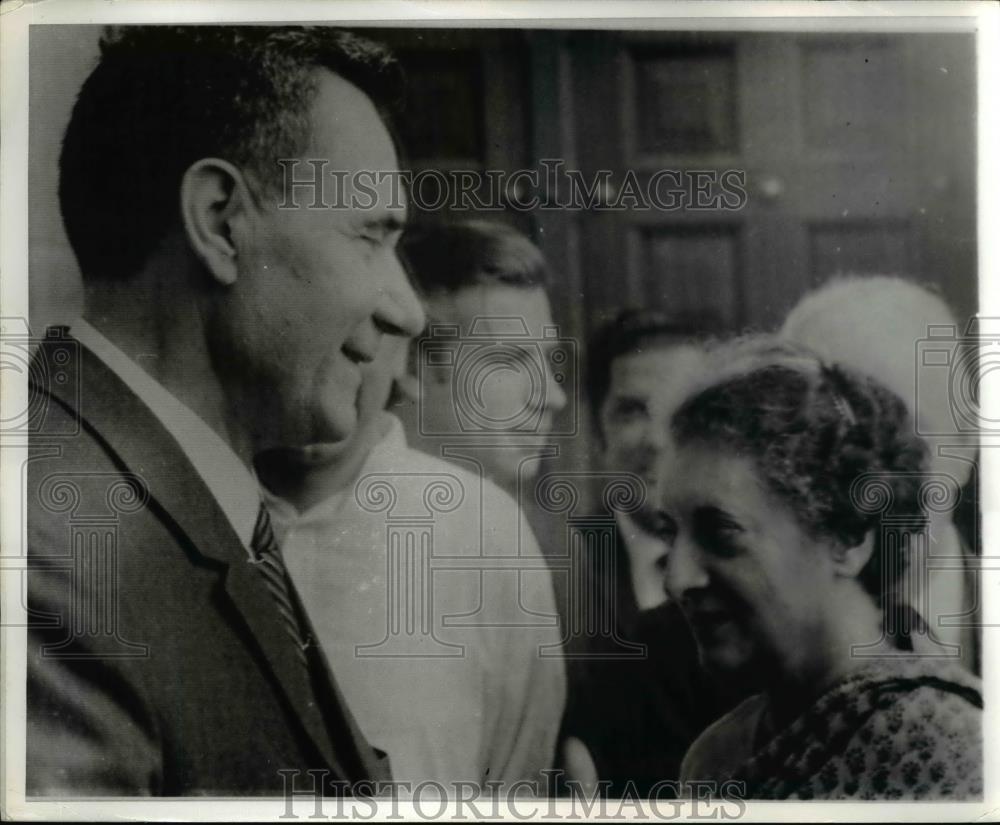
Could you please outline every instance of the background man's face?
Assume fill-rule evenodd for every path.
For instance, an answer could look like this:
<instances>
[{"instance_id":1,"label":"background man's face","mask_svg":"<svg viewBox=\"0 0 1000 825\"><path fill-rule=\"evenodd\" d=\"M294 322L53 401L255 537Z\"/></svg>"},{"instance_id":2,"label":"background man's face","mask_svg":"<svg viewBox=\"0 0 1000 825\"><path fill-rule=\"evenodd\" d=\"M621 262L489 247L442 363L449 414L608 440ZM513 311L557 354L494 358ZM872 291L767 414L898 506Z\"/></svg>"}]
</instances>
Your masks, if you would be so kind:
<instances>
[{"instance_id":1,"label":"background man's face","mask_svg":"<svg viewBox=\"0 0 1000 825\"><path fill-rule=\"evenodd\" d=\"M249 233L238 244L239 280L220 305L217 317L225 372L247 382L244 394L258 405L257 449L342 440L356 426L356 401L362 378L361 366L375 357L385 330L416 334L424 324L423 312L396 256L396 244L405 215L405 205L392 202L391 183L385 183L373 208L311 208L312 192L296 191L297 207L280 210L272 200L253 216ZM371 100L352 84L325 70L319 74L317 96L312 110L313 134L304 157L328 160L327 171L397 171L398 165L393 143ZM334 191L333 178L325 178L327 203L346 193Z\"/></svg>"},{"instance_id":2,"label":"background man's face","mask_svg":"<svg viewBox=\"0 0 1000 825\"><path fill-rule=\"evenodd\" d=\"M514 356L501 368L477 370L473 381L461 386L451 381L425 381L420 391L424 394L424 409L433 414L450 414L456 403L465 403L471 408L480 409L493 421L530 420L537 423L530 431L508 432L490 431L487 441L501 448L482 451L481 455L487 475L503 486L513 486L520 474L523 480L538 472L539 461L522 462L538 453L530 445L541 445L543 436L552 430L554 417L567 403L565 391L555 379L549 356L552 345L543 341L543 328L554 325L549 301L543 288L500 285L483 285L464 289L453 295L430 300L430 311L435 320L445 323L459 323L466 336L473 321L477 321L477 336L486 336L487 340L514 342L526 336L511 336L512 318L524 322L531 346L523 348L508 347L512 353L528 353L531 361L519 364Z\"/></svg>"},{"instance_id":3,"label":"background man's face","mask_svg":"<svg viewBox=\"0 0 1000 825\"><path fill-rule=\"evenodd\" d=\"M641 351L620 356L612 360L609 390L599 412L604 441L603 461L606 469L632 472L645 479L650 494L655 486L658 460L666 445L670 415L683 401L693 380L701 374L704 356L699 348L683 344L672 345L652 342Z\"/></svg>"}]
</instances>

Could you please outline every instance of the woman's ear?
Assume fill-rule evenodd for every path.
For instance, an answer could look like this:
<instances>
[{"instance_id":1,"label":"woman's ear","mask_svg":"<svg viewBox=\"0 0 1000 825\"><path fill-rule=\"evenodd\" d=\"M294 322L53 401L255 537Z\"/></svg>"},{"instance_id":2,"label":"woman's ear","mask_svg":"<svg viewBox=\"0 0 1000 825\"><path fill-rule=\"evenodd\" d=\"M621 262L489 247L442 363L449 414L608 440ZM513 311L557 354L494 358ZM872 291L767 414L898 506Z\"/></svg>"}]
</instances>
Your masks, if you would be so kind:
<instances>
[{"instance_id":1,"label":"woman's ear","mask_svg":"<svg viewBox=\"0 0 1000 825\"><path fill-rule=\"evenodd\" d=\"M848 578L857 578L868 563L874 551L874 531L869 530L865 535L862 541L852 546L837 542L831 546L831 556L835 572L839 575Z\"/></svg>"},{"instance_id":2,"label":"woman's ear","mask_svg":"<svg viewBox=\"0 0 1000 825\"><path fill-rule=\"evenodd\" d=\"M248 189L242 173L232 164L224 160L213 158L204 158L191 165L183 176L180 189L180 207L185 233L191 248L217 282L229 286L237 280L237 249L233 239L235 222L246 218L251 203Z\"/></svg>"}]
</instances>

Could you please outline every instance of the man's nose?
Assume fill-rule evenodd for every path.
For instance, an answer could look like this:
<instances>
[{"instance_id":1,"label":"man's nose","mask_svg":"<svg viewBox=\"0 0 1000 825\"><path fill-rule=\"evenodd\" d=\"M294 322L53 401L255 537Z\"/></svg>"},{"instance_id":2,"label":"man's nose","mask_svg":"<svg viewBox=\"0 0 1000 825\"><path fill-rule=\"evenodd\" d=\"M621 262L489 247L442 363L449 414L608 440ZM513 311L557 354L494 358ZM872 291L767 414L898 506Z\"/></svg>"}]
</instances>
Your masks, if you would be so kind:
<instances>
[{"instance_id":1,"label":"man's nose","mask_svg":"<svg viewBox=\"0 0 1000 825\"><path fill-rule=\"evenodd\" d=\"M708 582L708 574L700 560L700 552L694 543L683 537L678 536L672 541L665 560L664 579L664 587L669 596L678 601L692 591L705 587Z\"/></svg>"},{"instance_id":2,"label":"man's nose","mask_svg":"<svg viewBox=\"0 0 1000 825\"><path fill-rule=\"evenodd\" d=\"M375 322L385 333L407 337L415 337L422 332L426 324L426 318L421 301L414 290L409 277L394 253L390 258L382 285L375 313Z\"/></svg>"}]
</instances>

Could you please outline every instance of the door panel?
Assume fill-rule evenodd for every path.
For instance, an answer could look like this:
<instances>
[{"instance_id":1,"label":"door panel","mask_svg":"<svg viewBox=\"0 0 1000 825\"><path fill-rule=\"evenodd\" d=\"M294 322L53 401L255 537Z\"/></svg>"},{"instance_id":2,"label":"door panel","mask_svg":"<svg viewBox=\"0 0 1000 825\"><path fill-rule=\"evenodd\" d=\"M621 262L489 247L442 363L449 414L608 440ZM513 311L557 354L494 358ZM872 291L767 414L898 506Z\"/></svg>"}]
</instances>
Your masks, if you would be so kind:
<instances>
[{"instance_id":1,"label":"door panel","mask_svg":"<svg viewBox=\"0 0 1000 825\"><path fill-rule=\"evenodd\" d=\"M587 174L612 169L618 181L631 168L644 183L655 169L746 171L748 201L741 210L587 212L579 218L582 233L588 240L582 280L608 316L626 302L684 315L694 310L730 329L774 327L803 292L836 274L898 274L922 280L943 280L931 267L944 258L965 266L944 289L961 314L975 310L974 261L970 255L973 153L971 144L973 56L968 35L871 35L633 32L580 35L568 43L581 142L580 163ZM928 139L941 110L955 115L964 135ZM705 283L705 294L694 299L691 284ZM713 255L705 251L710 238L720 245ZM617 101L617 106L586 105L601 100ZM655 236L655 254L645 248Z\"/></svg>"}]
</instances>

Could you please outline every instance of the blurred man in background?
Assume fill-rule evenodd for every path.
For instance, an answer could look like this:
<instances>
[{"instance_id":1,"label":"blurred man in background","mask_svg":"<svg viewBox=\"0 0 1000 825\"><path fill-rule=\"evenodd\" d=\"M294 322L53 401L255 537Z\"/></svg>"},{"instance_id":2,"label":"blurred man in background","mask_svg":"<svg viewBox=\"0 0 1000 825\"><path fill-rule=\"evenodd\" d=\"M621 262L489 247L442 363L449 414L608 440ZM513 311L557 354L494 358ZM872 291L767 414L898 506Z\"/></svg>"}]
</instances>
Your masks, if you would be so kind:
<instances>
[{"instance_id":1,"label":"blurred man in background","mask_svg":"<svg viewBox=\"0 0 1000 825\"><path fill-rule=\"evenodd\" d=\"M902 278L883 276L837 278L802 298L786 319L780 334L793 342L807 346L824 359L869 374L904 400L930 451L930 477L944 480L951 493L949 506L930 510L929 546L923 550L915 546L904 581L906 602L921 615L928 632L912 635L915 651L930 654L960 656L966 666L978 673L981 667L976 616L978 609L978 579L972 570L978 544L976 491L970 484L976 464L976 434L960 430L952 406L962 404L954 377L975 381L972 371L978 368L978 343L966 341L949 306L934 292ZM931 346L946 359L922 359L922 348ZM962 359L964 345L970 358ZM969 410L972 419L978 412Z\"/></svg>"},{"instance_id":2,"label":"blurred man in background","mask_svg":"<svg viewBox=\"0 0 1000 825\"><path fill-rule=\"evenodd\" d=\"M411 445L481 475L508 493L515 504L513 509L488 513L500 530L528 519L547 559L566 555L563 517L554 521L537 503L535 486L544 460L560 455L550 436L558 415L576 395L577 352L572 342L563 341L553 320L548 291L550 268L539 248L514 227L494 221L468 220L433 224L409 230L400 245L427 312L428 328L411 349L411 384L414 403L397 408ZM558 574L552 578L559 616L565 618L568 577ZM518 555L517 535L509 543L508 554ZM567 412L576 415L573 404Z\"/></svg>"},{"instance_id":3,"label":"blurred man in background","mask_svg":"<svg viewBox=\"0 0 1000 825\"><path fill-rule=\"evenodd\" d=\"M702 672L691 632L679 608L668 601L663 588L663 573L668 546L658 535L656 512L651 505L656 486L658 463L667 444L669 416L706 371L706 346L696 327L675 322L656 312L627 310L598 331L589 343L586 388L603 470L635 474L646 484L648 504L630 514L616 511L616 563L611 571L595 571L599 603L594 613L612 618L611 634L572 640L572 648L589 657L571 662L569 703L563 732L568 738L563 753L567 769L578 778L589 770L600 779L612 781L611 794L622 794L630 782L641 794L658 781L676 779L684 753L695 737L727 708L726 702ZM638 659L611 660L618 640L646 645L646 655Z\"/></svg>"},{"instance_id":4,"label":"blurred man in background","mask_svg":"<svg viewBox=\"0 0 1000 825\"><path fill-rule=\"evenodd\" d=\"M552 352L559 342L551 335L555 328L547 292L548 266L540 250L516 229L497 222L467 221L410 230L403 241L403 254L424 300L429 324L428 334L414 345L414 372L419 378L419 400L404 418L411 444L439 456L443 447L479 446L462 460L480 464L481 472L505 490L515 495L519 483L536 477L545 450L541 449L556 417L567 403L566 391L552 365Z\"/></svg>"},{"instance_id":5,"label":"blurred man in background","mask_svg":"<svg viewBox=\"0 0 1000 825\"><path fill-rule=\"evenodd\" d=\"M694 326L674 322L656 312L627 310L597 332L588 346L587 395L600 453L600 464L604 470L631 472L643 480L649 497L655 489L657 465L668 435L664 423L691 383L701 375L705 350ZM657 536L654 507L644 506L632 514L615 512L623 550L619 597L623 626L630 626L637 612L654 608L667 601L662 585L662 564L666 546Z\"/></svg>"}]
</instances>

